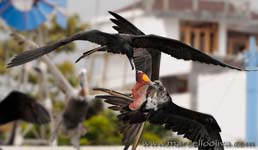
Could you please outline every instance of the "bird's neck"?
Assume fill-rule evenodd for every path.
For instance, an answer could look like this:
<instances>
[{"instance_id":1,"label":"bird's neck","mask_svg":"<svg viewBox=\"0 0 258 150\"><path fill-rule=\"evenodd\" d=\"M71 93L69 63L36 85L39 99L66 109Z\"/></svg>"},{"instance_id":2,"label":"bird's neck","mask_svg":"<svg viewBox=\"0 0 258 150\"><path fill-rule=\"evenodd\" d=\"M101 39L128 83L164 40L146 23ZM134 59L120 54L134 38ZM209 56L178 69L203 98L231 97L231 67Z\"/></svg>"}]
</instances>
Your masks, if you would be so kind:
<instances>
[{"instance_id":1,"label":"bird's neck","mask_svg":"<svg viewBox=\"0 0 258 150\"><path fill-rule=\"evenodd\" d=\"M132 94L134 99L137 99L143 95L146 95L146 93L148 86L146 83L142 82L137 82L132 89Z\"/></svg>"}]
</instances>

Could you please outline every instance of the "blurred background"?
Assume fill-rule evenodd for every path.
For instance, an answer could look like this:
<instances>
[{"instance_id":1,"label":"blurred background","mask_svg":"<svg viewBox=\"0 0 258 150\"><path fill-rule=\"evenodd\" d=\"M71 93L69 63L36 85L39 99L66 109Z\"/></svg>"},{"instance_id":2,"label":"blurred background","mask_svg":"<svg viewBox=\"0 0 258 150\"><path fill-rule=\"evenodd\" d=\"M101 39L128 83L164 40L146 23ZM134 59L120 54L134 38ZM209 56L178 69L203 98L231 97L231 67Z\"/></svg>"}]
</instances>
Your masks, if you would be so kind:
<instances>
[{"instance_id":1,"label":"blurred background","mask_svg":"<svg viewBox=\"0 0 258 150\"><path fill-rule=\"evenodd\" d=\"M61 114L64 107L64 95L55 84L53 76L46 67L39 62L35 61L24 66L9 69L5 68L6 63L15 55L26 49L26 45L21 46L9 36L10 29L15 30L41 45L60 39L80 31L95 29L115 34L108 10L113 11L128 19L146 34L155 34L177 39L203 51L226 63L241 67L257 67L256 45L255 41L258 37L258 1L254 0L145 0L38 0L1 0L0 5L0 16L1 20L0 27L0 99L4 98L12 89L20 90L36 97L51 110L53 117ZM258 78L258 73L254 72L249 73L245 72L234 71L220 67L178 60L164 54L161 59L160 79L168 90L176 104L188 108L213 115L221 127L223 141L228 142L245 141L258 143ZM84 42L75 42L49 55L51 59L74 88L79 88L79 82L78 75L80 70L84 68L88 70L87 76L90 88L95 87L104 87L128 93L135 81L135 73L131 68L125 56L100 53L91 56L76 64L74 62L82 53L97 46L91 43ZM121 145L121 136L118 130L118 123L114 113L107 110L105 105L100 101L96 101L96 109L84 123L89 131L81 139L81 145ZM48 139L53 128L52 124L42 127L21 123L17 132L13 145L48 145ZM160 127L147 125L143 135L142 141L166 142L171 141L184 141L186 140L169 131L165 131ZM12 123L0 127L0 143L8 141L13 130ZM60 134L55 145L70 145L69 140ZM45 76L44 80L35 70L35 66L45 70ZM44 16L40 15L35 11L44 11ZM92 90L90 94L96 94Z\"/></svg>"}]
</instances>

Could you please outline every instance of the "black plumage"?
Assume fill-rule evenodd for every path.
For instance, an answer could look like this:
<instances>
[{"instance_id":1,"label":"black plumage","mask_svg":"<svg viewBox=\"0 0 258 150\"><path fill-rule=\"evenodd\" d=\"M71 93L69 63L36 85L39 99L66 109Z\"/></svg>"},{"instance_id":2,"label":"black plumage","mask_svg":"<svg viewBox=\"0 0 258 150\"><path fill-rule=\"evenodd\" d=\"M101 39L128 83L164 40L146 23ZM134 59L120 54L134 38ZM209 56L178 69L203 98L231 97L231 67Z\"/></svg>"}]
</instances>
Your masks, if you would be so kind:
<instances>
[{"instance_id":1,"label":"black plumage","mask_svg":"<svg viewBox=\"0 0 258 150\"><path fill-rule=\"evenodd\" d=\"M63 124L67 131L68 130L72 130L78 127L80 123L84 121L85 120L89 105L87 100L83 100L76 98L70 98L66 108L65 109L62 117L63 119Z\"/></svg>"},{"instance_id":2,"label":"black plumage","mask_svg":"<svg viewBox=\"0 0 258 150\"><path fill-rule=\"evenodd\" d=\"M89 106L88 98L86 96L82 97L77 96L79 97L73 96L75 97L70 97L66 106L64 110L60 121L58 121L57 125L54 131L51 136L50 141L51 142L52 142L56 139L59 132L61 132L61 133L69 138L71 143L75 148L79 150L80 148L80 137L85 134L83 125L82 124L86 117Z\"/></svg>"},{"instance_id":3,"label":"black plumage","mask_svg":"<svg viewBox=\"0 0 258 150\"><path fill-rule=\"evenodd\" d=\"M23 64L38 58L46 54L51 52L60 47L76 40L84 40L92 42L98 44L103 47L96 51L106 51L112 53L125 54L128 58L133 69L134 68L133 64L134 48L141 48L154 49L161 52L168 54L178 59L189 60L197 61L203 63L216 65L242 71L243 70L248 71L245 69L243 69L232 66L215 59L208 55L192 47L177 40L155 35L143 35L121 34L111 34L103 32L96 30L91 30L89 31L81 32L64 39L42 47L23 52L23 53L19 54L13 58L7 67L11 67ZM119 30L117 27L114 28Z\"/></svg>"},{"instance_id":4,"label":"black plumage","mask_svg":"<svg viewBox=\"0 0 258 150\"><path fill-rule=\"evenodd\" d=\"M16 91L12 91L12 92L0 102L0 125L5 124L9 122L17 120L21 120L32 123L39 124L39 125L49 123L50 121L50 116L48 112L42 105L38 103L30 96L26 94Z\"/></svg>"},{"instance_id":5,"label":"black plumage","mask_svg":"<svg viewBox=\"0 0 258 150\"><path fill-rule=\"evenodd\" d=\"M133 60L135 65L136 70L140 70L147 74L150 78L151 76L151 80L158 80L159 78L160 65L161 51L149 48L134 48L134 56ZM113 12L109 11L109 13L116 19L111 18L110 20L117 26L113 26L113 28L121 34L143 35L145 35L144 32L143 32L127 20L121 16Z\"/></svg>"},{"instance_id":6,"label":"black plumage","mask_svg":"<svg viewBox=\"0 0 258 150\"><path fill-rule=\"evenodd\" d=\"M201 113L180 107L174 103L164 87L163 87L161 83L157 81L148 90L146 100L143 104L140 109L132 111L133 110L128 109L129 101L125 98L121 97L118 95L113 95L110 93L108 93L112 95L100 95L96 97L100 98L105 99L105 101L114 106L118 107L121 113L117 118L125 124L134 124L136 125L146 121L148 121L152 124L161 125L170 130L177 132L178 135L182 135L190 140L195 143L199 150L222 150L224 149L222 141L220 134L221 130L217 122L213 116L207 114ZM108 91L105 89L97 89L104 92ZM133 135L133 129L131 133ZM128 129L123 128L127 131Z\"/></svg>"},{"instance_id":7,"label":"black plumage","mask_svg":"<svg viewBox=\"0 0 258 150\"><path fill-rule=\"evenodd\" d=\"M94 90L103 91L110 94L111 95L100 95L95 97L98 99L105 99L105 102L112 105L113 106L107 107L112 110L117 111L123 112L128 111L128 106L132 101L133 103L133 97L132 99L131 95L125 94L111 90L102 88L94 88ZM129 147L134 141L137 135L140 131L144 124L142 123L136 123L132 124L127 122L121 122L120 127L119 129L121 134L123 134L122 143L125 145L124 150L127 150ZM136 144L138 144L138 141L137 142ZM136 139L138 140L140 139ZM134 145L136 146L138 145Z\"/></svg>"}]
</instances>

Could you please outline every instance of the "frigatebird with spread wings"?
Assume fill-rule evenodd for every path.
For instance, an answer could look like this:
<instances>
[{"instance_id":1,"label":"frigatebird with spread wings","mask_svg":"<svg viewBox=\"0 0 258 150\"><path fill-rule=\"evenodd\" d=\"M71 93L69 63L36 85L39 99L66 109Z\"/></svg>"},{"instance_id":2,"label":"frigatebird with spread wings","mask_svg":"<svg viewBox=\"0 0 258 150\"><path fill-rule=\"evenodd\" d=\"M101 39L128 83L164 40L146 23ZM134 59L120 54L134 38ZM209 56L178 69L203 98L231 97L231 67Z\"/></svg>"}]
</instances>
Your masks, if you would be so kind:
<instances>
[{"instance_id":1,"label":"frigatebird with spread wings","mask_svg":"<svg viewBox=\"0 0 258 150\"><path fill-rule=\"evenodd\" d=\"M148 121L152 124L160 125L165 127L165 129L171 130L195 143L193 144L198 147L199 150L223 150L224 148L222 140L220 136L221 129L216 121L213 116L183 108L175 104L169 94L164 87L161 82L157 81L152 82L151 80L147 78L147 75L142 72L137 73L142 77L138 79L137 83L142 82L140 83L148 86L148 90L146 92L146 97L140 101L138 101L139 108L135 109L131 109L131 105L135 102L132 96L128 96L128 95L107 89L100 88L94 89L96 90L105 92L111 95L99 95L96 97L100 98L105 99L105 102L114 105L109 108L120 112L121 114L118 115L118 119L126 124L130 124L136 126L141 123ZM124 133L136 134L131 128L131 132L128 131ZM122 128L125 130L129 130L128 128Z\"/></svg>"},{"instance_id":2,"label":"frigatebird with spread wings","mask_svg":"<svg viewBox=\"0 0 258 150\"><path fill-rule=\"evenodd\" d=\"M133 62L134 48L149 48L157 50L170 55L178 59L197 61L201 63L211 64L229 68L242 71L249 71L247 70L232 66L215 59L199 50L177 40L164 37L156 35L143 35L121 34L113 34L102 32L98 30L90 30L83 32L77 33L71 36L48 45L38 48L26 51L22 53L15 56L8 65L7 67L11 67L23 64L29 62L55 50L60 47L70 43L77 40L83 40L92 42L101 45L101 47L95 49L87 52L86 56L91 54L97 51L106 51L111 53L124 54L127 56L132 67L133 70L134 68Z\"/></svg>"}]
</instances>

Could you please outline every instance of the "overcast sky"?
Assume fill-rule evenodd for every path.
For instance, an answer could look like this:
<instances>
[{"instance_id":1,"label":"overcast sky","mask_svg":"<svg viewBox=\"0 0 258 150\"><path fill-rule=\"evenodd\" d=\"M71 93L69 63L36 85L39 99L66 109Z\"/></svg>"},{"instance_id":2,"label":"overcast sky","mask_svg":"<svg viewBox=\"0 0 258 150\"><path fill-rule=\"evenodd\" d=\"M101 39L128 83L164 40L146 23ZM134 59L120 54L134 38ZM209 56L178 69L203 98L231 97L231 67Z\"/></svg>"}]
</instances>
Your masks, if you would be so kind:
<instances>
[{"instance_id":1,"label":"overcast sky","mask_svg":"<svg viewBox=\"0 0 258 150\"><path fill-rule=\"evenodd\" d=\"M71 14L76 13L80 14L81 18L83 21L87 21L92 18L99 15L107 14L107 11L110 10L116 10L127 5L135 2L139 0L68 0L68 14ZM248 0L252 3L251 5L252 9L258 11L258 0ZM243 1L241 0L232 0L235 1Z\"/></svg>"},{"instance_id":2,"label":"overcast sky","mask_svg":"<svg viewBox=\"0 0 258 150\"><path fill-rule=\"evenodd\" d=\"M135 2L138 0L68 0L68 14L71 14L76 13L80 14L82 20L85 21L86 21L94 17L95 16L106 14L108 14L107 10L116 10L120 8Z\"/></svg>"}]
</instances>

